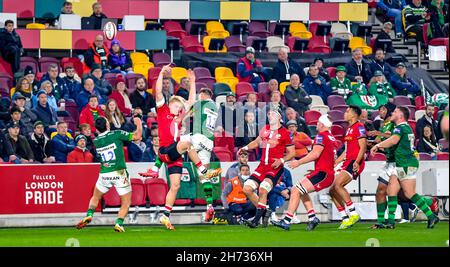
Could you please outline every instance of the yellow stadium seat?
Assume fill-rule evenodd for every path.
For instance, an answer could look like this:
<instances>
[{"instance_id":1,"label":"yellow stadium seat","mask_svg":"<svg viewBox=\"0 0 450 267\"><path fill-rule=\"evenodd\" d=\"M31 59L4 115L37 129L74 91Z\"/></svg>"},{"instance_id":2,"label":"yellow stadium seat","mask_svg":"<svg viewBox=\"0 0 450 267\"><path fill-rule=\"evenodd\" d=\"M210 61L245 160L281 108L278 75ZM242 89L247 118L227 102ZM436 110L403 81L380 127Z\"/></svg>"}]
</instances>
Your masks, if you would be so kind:
<instances>
[{"instance_id":1,"label":"yellow stadium seat","mask_svg":"<svg viewBox=\"0 0 450 267\"><path fill-rule=\"evenodd\" d=\"M239 82L238 78L234 77L223 77L219 79L216 78L216 82L220 83L224 83L229 85L233 93L234 92L235 94L236 90L235 87Z\"/></svg>"},{"instance_id":2,"label":"yellow stadium seat","mask_svg":"<svg viewBox=\"0 0 450 267\"><path fill-rule=\"evenodd\" d=\"M150 62L148 57L145 53L139 52L132 52L130 55L131 61L132 59L133 66L137 63L148 63Z\"/></svg>"},{"instance_id":3,"label":"yellow stadium seat","mask_svg":"<svg viewBox=\"0 0 450 267\"><path fill-rule=\"evenodd\" d=\"M353 52L356 48L361 48L363 53L363 55L371 55L372 53L372 48L368 46L367 45L364 39L360 37L355 37L352 37L349 42L349 46Z\"/></svg>"},{"instance_id":4,"label":"yellow stadium seat","mask_svg":"<svg viewBox=\"0 0 450 267\"><path fill-rule=\"evenodd\" d=\"M231 69L227 67L216 67L214 73L216 80L223 78L229 78L229 77L233 78L235 77Z\"/></svg>"},{"instance_id":5,"label":"yellow stadium seat","mask_svg":"<svg viewBox=\"0 0 450 267\"><path fill-rule=\"evenodd\" d=\"M230 33L224 29L224 27L222 23L217 21L208 21L206 24L206 30L209 36L211 36L221 38L225 38L231 35L230 34Z\"/></svg>"},{"instance_id":6,"label":"yellow stadium seat","mask_svg":"<svg viewBox=\"0 0 450 267\"><path fill-rule=\"evenodd\" d=\"M313 35L312 34L311 32L307 31L297 31L290 34L295 37L297 37L303 39L311 39Z\"/></svg>"},{"instance_id":7,"label":"yellow stadium seat","mask_svg":"<svg viewBox=\"0 0 450 267\"><path fill-rule=\"evenodd\" d=\"M211 52L226 53L227 51L227 49L225 45L224 45L222 49L218 51L216 50L210 50L209 48L210 42L212 38L216 38L217 37L209 36L205 36L203 40L203 45L206 53L207 52ZM217 38L220 39L224 39L222 38Z\"/></svg>"},{"instance_id":8,"label":"yellow stadium seat","mask_svg":"<svg viewBox=\"0 0 450 267\"><path fill-rule=\"evenodd\" d=\"M154 64L152 62L148 62L146 63L134 63L133 66L133 70L135 73L142 74L147 80L148 78L148 71L150 68L154 68Z\"/></svg>"},{"instance_id":9,"label":"yellow stadium seat","mask_svg":"<svg viewBox=\"0 0 450 267\"><path fill-rule=\"evenodd\" d=\"M177 83L180 83L181 79L181 78L189 76L188 75L187 70L185 68L181 67L175 67L171 69L172 77Z\"/></svg>"},{"instance_id":10,"label":"yellow stadium seat","mask_svg":"<svg viewBox=\"0 0 450 267\"><path fill-rule=\"evenodd\" d=\"M297 32L301 32L308 31L308 30L304 24L300 22L291 22L290 24L289 31L291 34Z\"/></svg>"},{"instance_id":11,"label":"yellow stadium seat","mask_svg":"<svg viewBox=\"0 0 450 267\"><path fill-rule=\"evenodd\" d=\"M30 23L26 25L26 29L46 29L45 25L40 23Z\"/></svg>"},{"instance_id":12,"label":"yellow stadium seat","mask_svg":"<svg viewBox=\"0 0 450 267\"><path fill-rule=\"evenodd\" d=\"M284 91L285 92L288 85L290 85L290 82L286 81L284 82L282 82L279 87L280 89L281 94L284 95Z\"/></svg>"}]
</instances>

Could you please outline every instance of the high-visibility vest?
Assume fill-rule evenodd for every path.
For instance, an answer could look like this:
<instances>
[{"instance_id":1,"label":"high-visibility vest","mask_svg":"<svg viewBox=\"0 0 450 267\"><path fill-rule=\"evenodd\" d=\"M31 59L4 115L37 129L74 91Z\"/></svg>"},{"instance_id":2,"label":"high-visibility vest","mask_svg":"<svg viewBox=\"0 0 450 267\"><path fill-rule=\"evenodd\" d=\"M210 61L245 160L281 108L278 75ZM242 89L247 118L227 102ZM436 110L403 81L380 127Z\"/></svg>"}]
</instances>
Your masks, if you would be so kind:
<instances>
[{"instance_id":1,"label":"high-visibility vest","mask_svg":"<svg viewBox=\"0 0 450 267\"><path fill-rule=\"evenodd\" d=\"M235 177L231 179L230 180L230 181L232 185L232 190L228 196L227 197L227 202L230 203L243 204L247 202L247 198L243 191L243 189L242 185L238 176Z\"/></svg>"}]
</instances>

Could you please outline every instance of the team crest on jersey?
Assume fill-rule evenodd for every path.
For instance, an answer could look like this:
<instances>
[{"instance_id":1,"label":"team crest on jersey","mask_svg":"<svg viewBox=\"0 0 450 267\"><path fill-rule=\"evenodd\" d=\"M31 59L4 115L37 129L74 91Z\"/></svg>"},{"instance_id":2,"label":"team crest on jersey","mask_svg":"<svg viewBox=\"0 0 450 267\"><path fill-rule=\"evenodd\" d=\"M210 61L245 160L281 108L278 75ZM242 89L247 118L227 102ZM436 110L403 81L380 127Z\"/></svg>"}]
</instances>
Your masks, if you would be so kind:
<instances>
[{"instance_id":1,"label":"team crest on jersey","mask_svg":"<svg viewBox=\"0 0 450 267\"><path fill-rule=\"evenodd\" d=\"M323 142L323 136L319 135L317 135L316 138L316 144L322 144Z\"/></svg>"},{"instance_id":2,"label":"team crest on jersey","mask_svg":"<svg viewBox=\"0 0 450 267\"><path fill-rule=\"evenodd\" d=\"M395 135L395 133L400 134L401 131L400 128L395 128L393 132Z\"/></svg>"},{"instance_id":3,"label":"team crest on jersey","mask_svg":"<svg viewBox=\"0 0 450 267\"><path fill-rule=\"evenodd\" d=\"M366 131L365 127L361 126L359 126L359 131L360 135L366 136L364 135L366 135Z\"/></svg>"}]
</instances>

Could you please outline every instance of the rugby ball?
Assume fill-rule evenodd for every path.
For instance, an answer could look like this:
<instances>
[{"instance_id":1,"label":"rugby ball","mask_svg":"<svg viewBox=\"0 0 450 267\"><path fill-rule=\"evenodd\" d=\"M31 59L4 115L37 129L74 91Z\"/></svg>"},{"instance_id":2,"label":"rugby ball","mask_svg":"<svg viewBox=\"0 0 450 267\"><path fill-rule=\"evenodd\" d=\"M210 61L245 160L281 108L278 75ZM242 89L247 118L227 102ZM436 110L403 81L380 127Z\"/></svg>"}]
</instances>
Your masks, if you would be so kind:
<instances>
[{"instance_id":1,"label":"rugby ball","mask_svg":"<svg viewBox=\"0 0 450 267\"><path fill-rule=\"evenodd\" d=\"M109 41L113 40L116 37L117 33L117 28L114 22L108 21L104 26L103 31L105 38Z\"/></svg>"}]
</instances>

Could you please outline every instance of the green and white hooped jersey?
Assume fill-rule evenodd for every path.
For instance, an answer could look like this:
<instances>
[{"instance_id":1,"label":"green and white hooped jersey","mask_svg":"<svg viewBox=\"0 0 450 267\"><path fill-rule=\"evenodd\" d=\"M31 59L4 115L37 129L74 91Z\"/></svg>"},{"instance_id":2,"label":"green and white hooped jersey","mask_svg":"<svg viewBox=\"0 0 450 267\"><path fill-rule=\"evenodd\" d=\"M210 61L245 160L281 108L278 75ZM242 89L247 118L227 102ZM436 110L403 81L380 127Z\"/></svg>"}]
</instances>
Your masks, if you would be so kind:
<instances>
[{"instance_id":1,"label":"green and white hooped jersey","mask_svg":"<svg viewBox=\"0 0 450 267\"><path fill-rule=\"evenodd\" d=\"M114 131L108 131L98 135L93 142L96 148L96 150L100 158L101 166L100 173L107 173L126 169L126 165L123 148L123 143L129 141L133 141L133 134L125 131L119 130Z\"/></svg>"},{"instance_id":2,"label":"green and white hooped jersey","mask_svg":"<svg viewBox=\"0 0 450 267\"><path fill-rule=\"evenodd\" d=\"M204 101L198 101L194 104L193 109L193 116L192 135L197 134L201 134L213 141L214 139L214 132L218 116L216 104L211 100L206 100Z\"/></svg>"}]
</instances>

